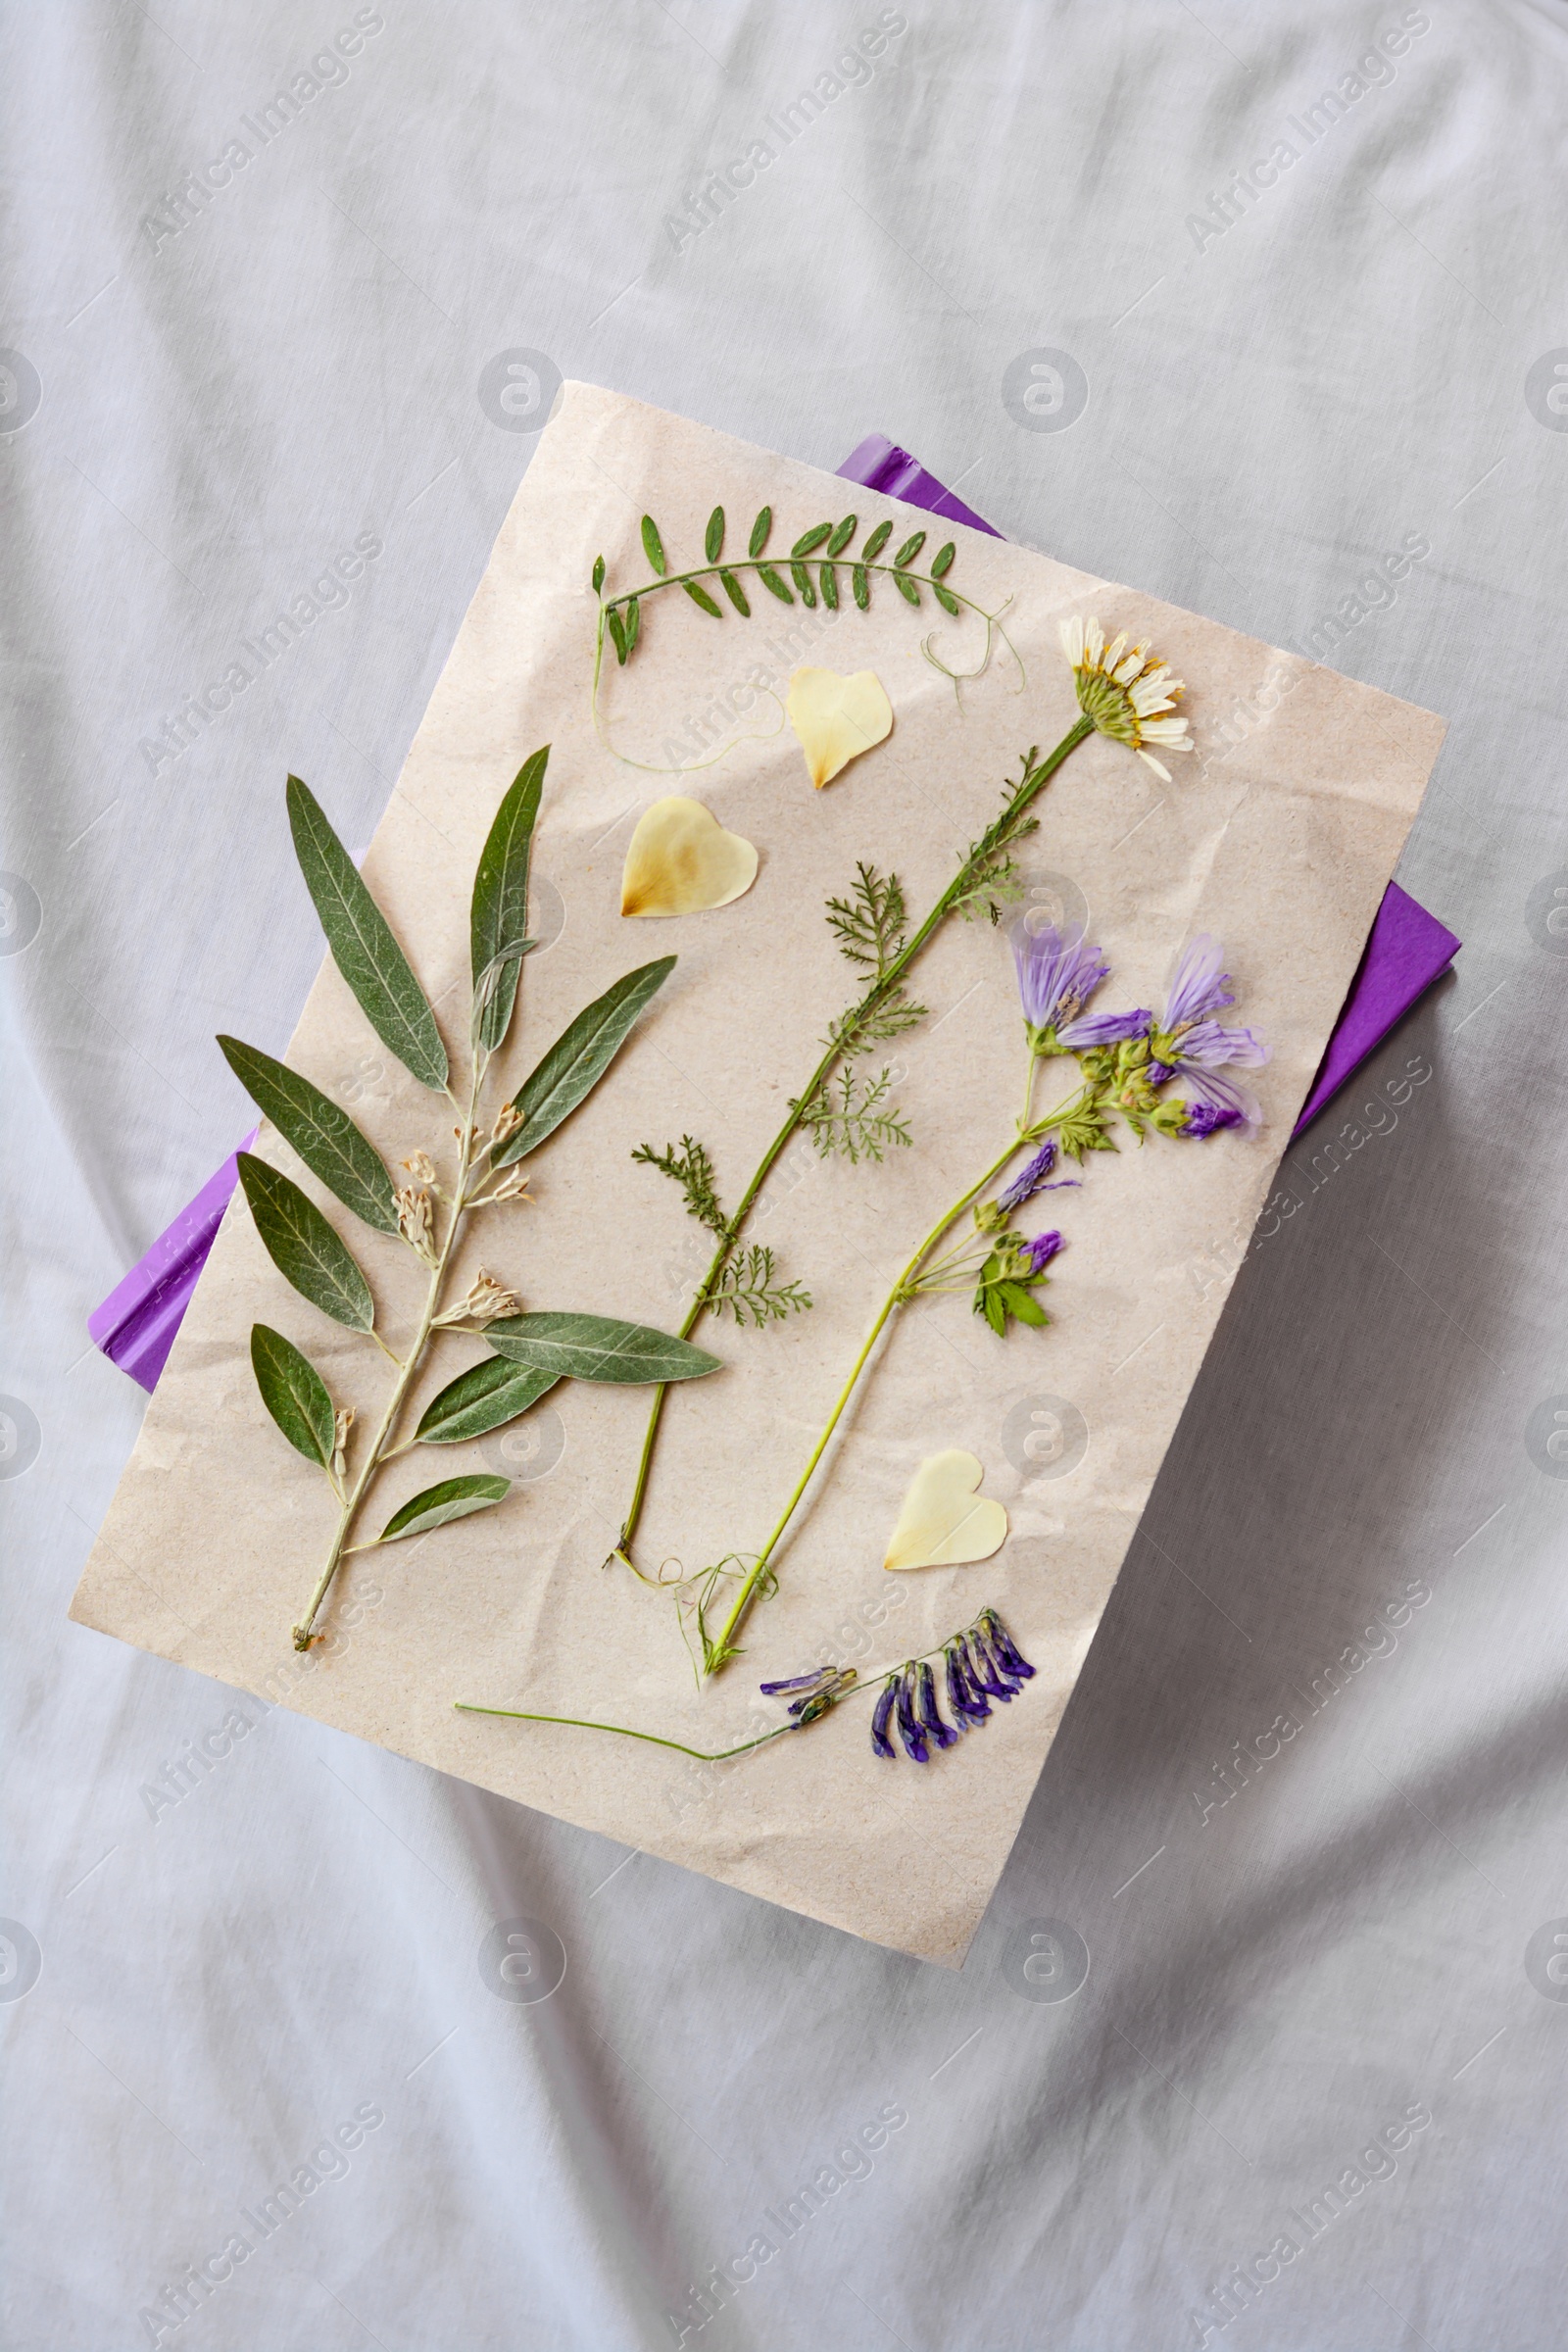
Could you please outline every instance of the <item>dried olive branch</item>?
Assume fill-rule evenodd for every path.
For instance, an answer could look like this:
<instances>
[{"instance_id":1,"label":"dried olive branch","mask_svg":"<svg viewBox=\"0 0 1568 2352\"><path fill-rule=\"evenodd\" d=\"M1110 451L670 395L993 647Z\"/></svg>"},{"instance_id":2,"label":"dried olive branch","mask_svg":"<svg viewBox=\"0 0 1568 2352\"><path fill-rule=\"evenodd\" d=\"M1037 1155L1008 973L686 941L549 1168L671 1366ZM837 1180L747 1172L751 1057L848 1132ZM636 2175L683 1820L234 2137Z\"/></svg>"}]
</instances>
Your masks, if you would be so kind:
<instances>
[{"instance_id":1,"label":"dried olive branch","mask_svg":"<svg viewBox=\"0 0 1568 2352\"><path fill-rule=\"evenodd\" d=\"M1025 755L1021 778L1008 788L1001 813L963 855L957 872L910 938L890 960L881 963L867 990L831 1032L828 1044L775 1137L766 1149L727 1224L678 1333L686 1340L710 1304L713 1285L718 1282L767 1178L801 1126L834 1069L881 1007L902 1003L902 980L947 918L974 896L978 877L993 875L998 855L1034 824L1027 811L1060 766L1094 731L1093 719L1081 715L1054 750L1041 760L1034 747ZM667 1394L662 1386L655 1391L632 1492L615 1549L610 1555L635 1568L630 1549L646 1497L656 1444Z\"/></svg>"},{"instance_id":2,"label":"dried olive branch","mask_svg":"<svg viewBox=\"0 0 1568 2352\"><path fill-rule=\"evenodd\" d=\"M468 1212L528 1196L519 1161L540 1146L597 1084L676 960L671 956L624 976L574 1019L480 1139L479 1102L485 1080L511 1023L525 954L529 853L549 751L533 754L504 797L479 858L469 917L473 978L466 1103L453 1089L449 1056L432 1009L398 942L321 808L300 778L288 779L288 813L299 864L340 972L375 1033L421 1086L459 1111L457 1177L447 1190L425 1151L404 1161L413 1181L397 1189L376 1149L347 1114L301 1073L231 1037L219 1040L235 1076L320 1184L371 1230L410 1248L429 1272L424 1303L404 1357L395 1356L375 1329L375 1300L357 1259L313 1198L267 1160L242 1152L239 1177L261 1241L283 1278L307 1300L389 1356L397 1375L352 1482L347 1467L354 1411L336 1404L319 1372L291 1341L263 1323L252 1327L251 1357L263 1404L291 1446L323 1474L338 1505L337 1529L292 1640L304 1651L344 1556L433 1530L501 1501L512 1482L485 1472L446 1479L406 1500L368 1544L348 1544L380 1468L412 1446L466 1443L515 1419L563 1377L662 1384L718 1369L717 1359L668 1335L606 1317L569 1313L520 1314L514 1296L482 1270L460 1299L446 1298L453 1258ZM406 1401L438 1333L462 1328L486 1340L492 1352L449 1383L426 1407L412 1437L393 1445Z\"/></svg>"},{"instance_id":3,"label":"dried olive branch","mask_svg":"<svg viewBox=\"0 0 1568 2352\"><path fill-rule=\"evenodd\" d=\"M956 555L956 542L945 543L922 572L912 568L929 533L914 531L887 562L878 561L894 530L887 518L873 529L857 556L849 551L859 522L856 514L822 522L802 533L785 557L772 562L763 556L772 526L772 507L763 507L753 524L746 557L721 561L726 526L723 507L715 507L707 524L704 564L671 573L657 523L645 514L641 527L643 547L655 576L634 589L605 598L606 564L601 555L593 566L592 587L599 602L590 704L596 732L615 758L651 773L686 773L725 756L728 745L706 760L672 767L630 760L610 742L599 700L607 643L624 667L640 645L643 605L662 590L679 588L710 617L723 620L726 611L704 582L720 586L732 612L749 619L754 610L739 575L748 572L782 604L840 610L839 571L849 570L854 603L868 611L873 579L890 578L907 604L920 610L922 588L931 592L943 610L956 618L968 611L985 623L985 644L980 660L971 671L955 671L936 654L934 634L920 641L923 658L957 688L962 681L983 674L999 635L1018 667L1020 692L1025 675L1021 660L1003 626L1001 615L953 588L949 575Z\"/></svg>"}]
</instances>

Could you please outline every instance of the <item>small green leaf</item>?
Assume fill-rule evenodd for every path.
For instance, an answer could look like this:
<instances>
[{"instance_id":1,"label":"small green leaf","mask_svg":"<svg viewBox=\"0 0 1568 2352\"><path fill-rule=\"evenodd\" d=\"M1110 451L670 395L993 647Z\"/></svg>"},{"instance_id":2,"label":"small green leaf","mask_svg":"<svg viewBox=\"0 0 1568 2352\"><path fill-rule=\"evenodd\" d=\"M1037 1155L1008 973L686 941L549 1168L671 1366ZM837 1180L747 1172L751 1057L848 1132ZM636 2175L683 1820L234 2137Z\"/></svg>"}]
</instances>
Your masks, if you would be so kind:
<instances>
[{"instance_id":1,"label":"small green leaf","mask_svg":"<svg viewBox=\"0 0 1568 2352\"><path fill-rule=\"evenodd\" d=\"M956 556L956 543L949 542L939 552L931 564L931 574L934 579L944 576L950 568Z\"/></svg>"},{"instance_id":2,"label":"small green leaf","mask_svg":"<svg viewBox=\"0 0 1568 2352\"><path fill-rule=\"evenodd\" d=\"M621 1320L576 1312L541 1312L500 1319L488 1325L483 1336L497 1353L514 1363L553 1375L619 1385L674 1382L704 1376L721 1368L720 1360L675 1336Z\"/></svg>"},{"instance_id":3,"label":"small green leaf","mask_svg":"<svg viewBox=\"0 0 1568 2352\"><path fill-rule=\"evenodd\" d=\"M864 544L861 553L862 562L871 563L878 557L892 535L893 523L886 519L878 525Z\"/></svg>"},{"instance_id":4,"label":"small green leaf","mask_svg":"<svg viewBox=\"0 0 1568 2352\"><path fill-rule=\"evenodd\" d=\"M339 1236L315 1204L292 1181L253 1154L242 1151L237 1156L240 1179L261 1239L281 1274L300 1294L339 1323L368 1333L374 1321L373 1301L364 1275Z\"/></svg>"},{"instance_id":5,"label":"small green leaf","mask_svg":"<svg viewBox=\"0 0 1568 2352\"><path fill-rule=\"evenodd\" d=\"M1000 1337L1005 1337L1006 1311L994 1287L986 1286L981 1295L982 1311L991 1328Z\"/></svg>"},{"instance_id":6,"label":"small green leaf","mask_svg":"<svg viewBox=\"0 0 1568 2352\"><path fill-rule=\"evenodd\" d=\"M648 560L655 572L661 577L666 576L667 564L662 540L657 525L650 515L644 514L641 524L641 536Z\"/></svg>"},{"instance_id":7,"label":"small green leaf","mask_svg":"<svg viewBox=\"0 0 1568 2352\"><path fill-rule=\"evenodd\" d=\"M822 601L825 608L837 611L839 604L836 567L828 564L824 564L818 568Z\"/></svg>"},{"instance_id":8,"label":"small green leaf","mask_svg":"<svg viewBox=\"0 0 1568 2352\"><path fill-rule=\"evenodd\" d=\"M854 565L852 579L853 591L856 604L862 611L869 608L869 576L864 563Z\"/></svg>"},{"instance_id":9,"label":"small green leaf","mask_svg":"<svg viewBox=\"0 0 1568 2352\"><path fill-rule=\"evenodd\" d=\"M434 1015L395 937L316 799L301 779L290 775L287 785L288 817L300 865L338 968L375 1033L417 1081L436 1092L445 1088L449 1065Z\"/></svg>"},{"instance_id":10,"label":"small green leaf","mask_svg":"<svg viewBox=\"0 0 1568 2352\"><path fill-rule=\"evenodd\" d=\"M625 655L628 660L636 646L640 628L640 600L634 597L628 601L625 611L624 628L625 642Z\"/></svg>"},{"instance_id":11,"label":"small green leaf","mask_svg":"<svg viewBox=\"0 0 1568 2352\"><path fill-rule=\"evenodd\" d=\"M900 570L895 570L892 575L900 591L911 606L918 607L920 602L918 589L907 573Z\"/></svg>"},{"instance_id":12,"label":"small green leaf","mask_svg":"<svg viewBox=\"0 0 1568 2352\"><path fill-rule=\"evenodd\" d=\"M852 514L844 518L834 530L827 544L825 552L829 557L834 557L841 553L853 537L858 525L858 516Z\"/></svg>"},{"instance_id":13,"label":"small green leaf","mask_svg":"<svg viewBox=\"0 0 1568 2352\"><path fill-rule=\"evenodd\" d=\"M697 582L689 580L682 582L686 592L693 602L713 617L722 617L721 609L714 599Z\"/></svg>"},{"instance_id":14,"label":"small green leaf","mask_svg":"<svg viewBox=\"0 0 1568 2352\"><path fill-rule=\"evenodd\" d=\"M705 538L705 549L707 560L710 564L716 564L722 548L725 526L724 509L717 505L709 518Z\"/></svg>"},{"instance_id":15,"label":"small green leaf","mask_svg":"<svg viewBox=\"0 0 1568 2352\"><path fill-rule=\"evenodd\" d=\"M602 555L596 559L592 575L592 587L596 596L601 593L606 573L605 560Z\"/></svg>"},{"instance_id":16,"label":"small green leaf","mask_svg":"<svg viewBox=\"0 0 1568 2352\"><path fill-rule=\"evenodd\" d=\"M802 602L809 608L814 608L817 601L815 590L805 563L793 560L789 568Z\"/></svg>"},{"instance_id":17,"label":"small green leaf","mask_svg":"<svg viewBox=\"0 0 1568 2352\"><path fill-rule=\"evenodd\" d=\"M520 969L520 944L526 940L528 884L531 845L550 750L547 744L528 758L503 798L481 853L473 886L470 914L470 956L475 998L487 990L480 1017L479 1043L493 1053L503 1042L512 1018Z\"/></svg>"},{"instance_id":18,"label":"small green leaf","mask_svg":"<svg viewBox=\"0 0 1568 2352\"><path fill-rule=\"evenodd\" d=\"M367 1224L388 1235L398 1234L393 1181L376 1152L347 1113L305 1077L243 1042L220 1034L217 1040L231 1069L257 1104L322 1183Z\"/></svg>"},{"instance_id":19,"label":"small green leaf","mask_svg":"<svg viewBox=\"0 0 1568 2352\"><path fill-rule=\"evenodd\" d=\"M534 1069L513 1102L524 1122L490 1158L494 1169L509 1165L536 1149L582 1101L608 1068L642 1010L674 967L676 956L667 956L626 974L579 1014Z\"/></svg>"},{"instance_id":20,"label":"small green leaf","mask_svg":"<svg viewBox=\"0 0 1568 2352\"><path fill-rule=\"evenodd\" d=\"M415 1435L417 1441L427 1444L453 1444L477 1439L520 1415L555 1384L556 1375L520 1367L494 1354L469 1367L444 1388L425 1409Z\"/></svg>"},{"instance_id":21,"label":"small green leaf","mask_svg":"<svg viewBox=\"0 0 1568 2352\"><path fill-rule=\"evenodd\" d=\"M959 614L961 609L956 597L940 580L933 579L931 584L938 601L947 612L956 616Z\"/></svg>"},{"instance_id":22,"label":"small green leaf","mask_svg":"<svg viewBox=\"0 0 1568 2352\"><path fill-rule=\"evenodd\" d=\"M751 606L740 583L734 573L726 568L719 571L720 581L732 605L744 616L750 616Z\"/></svg>"},{"instance_id":23,"label":"small green leaf","mask_svg":"<svg viewBox=\"0 0 1568 2352\"><path fill-rule=\"evenodd\" d=\"M615 649L618 664L624 665L628 652L627 639L620 615L614 608L609 608L606 615L607 625Z\"/></svg>"},{"instance_id":24,"label":"small green leaf","mask_svg":"<svg viewBox=\"0 0 1568 2352\"><path fill-rule=\"evenodd\" d=\"M895 554L893 561L895 567L902 567L913 562L924 544L927 534L922 530L911 535Z\"/></svg>"},{"instance_id":25,"label":"small green leaf","mask_svg":"<svg viewBox=\"0 0 1568 2352\"><path fill-rule=\"evenodd\" d=\"M790 588L773 566L760 563L758 567L758 576L769 591L786 604L793 605L795 600Z\"/></svg>"},{"instance_id":26,"label":"small green leaf","mask_svg":"<svg viewBox=\"0 0 1568 2352\"><path fill-rule=\"evenodd\" d=\"M800 558L811 553L830 537L833 527L832 522L824 522L809 529L799 538L790 551L792 557Z\"/></svg>"},{"instance_id":27,"label":"small green leaf","mask_svg":"<svg viewBox=\"0 0 1568 2352\"><path fill-rule=\"evenodd\" d=\"M772 514L770 506L765 506L759 512L753 526L749 542L749 556L755 559L762 553L771 527Z\"/></svg>"},{"instance_id":28,"label":"small green leaf","mask_svg":"<svg viewBox=\"0 0 1568 2352\"><path fill-rule=\"evenodd\" d=\"M301 1351L282 1335L258 1322L251 1334L251 1361L263 1402L284 1437L307 1459L327 1470L334 1450L335 1417L332 1399L321 1378Z\"/></svg>"},{"instance_id":29,"label":"small green leaf","mask_svg":"<svg viewBox=\"0 0 1568 2352\"><path fill-rule=\"evenodd\" d=\"M424 1533L500 1502L510 1491L510 1480L493 1474L469 1474L443 1481L411 1498L389 1519L376 1542L381 1544Z\"/></svg>"}]
</instances>

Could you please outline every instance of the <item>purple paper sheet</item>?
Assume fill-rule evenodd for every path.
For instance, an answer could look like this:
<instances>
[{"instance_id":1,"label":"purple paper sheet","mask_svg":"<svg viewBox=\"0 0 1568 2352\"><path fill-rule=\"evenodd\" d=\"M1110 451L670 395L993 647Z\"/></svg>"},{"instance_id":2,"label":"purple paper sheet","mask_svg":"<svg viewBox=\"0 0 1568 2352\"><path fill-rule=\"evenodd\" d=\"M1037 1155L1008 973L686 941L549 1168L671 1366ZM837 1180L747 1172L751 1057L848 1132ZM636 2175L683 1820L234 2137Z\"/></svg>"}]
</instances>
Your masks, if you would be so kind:
<instances>
[{"instance_id":1,"label":"purple paper sheet","mask_svg":"<svg viewBox=\"0 0 1568 2352\"><path fill-rule=\"evenodd\" d=\"M227 1159L87 1321L90 1336L101 1349L150 1393L155 1388L237 1179L236 1158ZM1301 1132L1451 960L1461 942L1399 888L1391 882L1369 937L1366 951L1294 1133ZM1002 535L906 451L883 434L866 437L838 469L840 476L993 536Z\"/></svg>"},{"instance_id":2,"label":"purple paper sheet","mask_svg":"<svg viewBox=\"0 0 1568 2352\"><path fill-rule=\"evenodd\" d=\"M237 1153L228 1158L157 1240L104 1302L88 1318L89 1336L106 1354L150 1393L156 1385L238 1178ZM253 1130L238 1149L250 1149L258 1131Z\"/></svg>"}]
</instances>

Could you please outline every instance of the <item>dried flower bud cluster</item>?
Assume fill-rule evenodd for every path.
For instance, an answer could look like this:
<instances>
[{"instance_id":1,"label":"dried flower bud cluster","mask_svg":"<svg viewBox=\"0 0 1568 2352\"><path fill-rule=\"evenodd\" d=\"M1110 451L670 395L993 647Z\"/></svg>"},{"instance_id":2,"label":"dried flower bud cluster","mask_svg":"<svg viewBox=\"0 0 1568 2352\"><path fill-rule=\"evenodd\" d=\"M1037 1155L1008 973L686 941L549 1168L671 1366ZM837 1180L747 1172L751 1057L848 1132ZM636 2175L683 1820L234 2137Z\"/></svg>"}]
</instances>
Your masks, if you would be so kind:
<instances>
[{"instance_id":1,"label":"dried flower bud cluster","mask_svg":"<svg viewBox=\"0 0 1568 2352\"><path fill-rule=\"evenodd\" d=\"M334 1422L334 1446L331 1465L333 1476L341 1482L346 1475L346 1446L349 1434L356 1417L355 1409L341 1406L336 1410Z\"/></svg>"},{"instance_id":2,"label":"dried flower bud cluster","mask_svg":"<svg viewBox=\"0 0 1568 2352\"><path fill-rule=\"evenodd\" d=\"M435 1166L427 1153L420 1149L401 1163L408 1171L414 1184L419 1186L432 1186L436 1178Z\"/></svg>"},{"instance_id":3,"label":"dried flower bud cluster","mask_svg":"<svg viewBox=\"0 0 1568 2352\"><path fill-rule=\"evenodd\" d=\"M528 1192L528 1176L520 1167L513 1167L505 1171L492 1193L487 1196L487 1202L502 1202L520 1200L530 1205L534 1203Z\"/></svg>"},{"instance_id":4,"label":"dried flower bud cluster","mask_svg":"<svg viewBox=\"0 0 1568 2352\"><path fill-rule=\"evenodd\" d=\"M520 1312L520 1303L515 1295L501 1285L482 1267L466 1296L435 1319L435 1325L446 1326L466 1321L485 1324L499 1317Z\"/></svg>"},{"instance_id":5,"label":"dried flower bud cluster","mask_svg":"<svg viewBox=\"0 0 1568 2352\"><path fill-rule=\"evenodd\" d=\"M491 1132L492 1147L504 1144L523 1124L522 1117L514 1102L507 1102L497 1114Z\"/></svg>"},{"instance_id":6,"label":"dried flower bud cluster","mask_svg":"<svg viewBox=\"0 0 1568 2352\"><path fill-rule=\"evenodd\" d=\"M431 1197L429 1193L410 1186L398 1190L394 1197L401 1236L423 1261L432 1265L436 1262Z\"/></svg>"}]
</instances>

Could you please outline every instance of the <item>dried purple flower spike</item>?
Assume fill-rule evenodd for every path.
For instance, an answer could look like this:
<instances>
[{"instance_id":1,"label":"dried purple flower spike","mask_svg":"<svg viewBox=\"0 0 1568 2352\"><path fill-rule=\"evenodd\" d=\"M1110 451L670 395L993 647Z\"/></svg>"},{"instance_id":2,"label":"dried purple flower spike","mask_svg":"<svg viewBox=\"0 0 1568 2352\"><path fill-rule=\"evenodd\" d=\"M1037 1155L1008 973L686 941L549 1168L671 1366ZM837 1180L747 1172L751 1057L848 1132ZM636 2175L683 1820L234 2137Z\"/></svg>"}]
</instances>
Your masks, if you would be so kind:
<instances>
[{"instance_id":1,"label":"dried purple flower spike","mask_svg":"<svg viewBox=\"0 0 1568 2352\"><path fill-rule=\"evenodd\" d=\"M915 1716L913 1703L916 1686L916 1667L911 1661L902 1671L899 1681L896 1705L898 1730L906 1753L914 1762L926 1763L929 1753L925 1732Z\"/></svg>"},{"instance_id":2,"label":"dried purple flower spike","mask_svg":"<svg viewBox=\"0 0 1568 2352\"><path fill-rule=\"evenodd\" d=\"M1063 1246L1063 1237L1059 1231L1054 1229L1034 1237L1023 1244L1021 1254L1029 1269L1024 1279L1032 1281L1044 1272L1045 1267Z\"/></svg>"},{"instance_id":3,"label":"dried purple flower spike","mask_svg":"<svg viewBox=\"0 0 1568 2352\"><path fill-rule=\"evenodd\" d=\"M1054 1140L1048 1138L1013 1180L998 1197L997 1206L1009 1215L1035 1195L1046 1183L1055 1162L1057 1150Z\"/></svg>"},{"instance_id":4,"label":"dried purple flower spike","mask_svg":"<svg viewBox=\"0 0 1568 2352\"><path fill-rule=\"evenodd\" d=\"M916 1710L919 1723L934 1738L939 1748L945 1749L956 1743L958 1732L945 1722L941 1715L938 1703L933 1667L929 1660L922 1660L918 1669Z\"/></svg>"},{"instance_id":5,"label":"dried purple flower spike","mask_svg":"<svg viewBox=\"0 0 1568 2352\"><path fill-rule=\"evenodd\" d=\"M871 1744L874 1753L883 1758L894 1758L896 1752L887 1735L889 1725L902 1684L902 1669L889 1676L877 1699L873 1713L871 1729Z\"/></svg>"}]
</instances>

